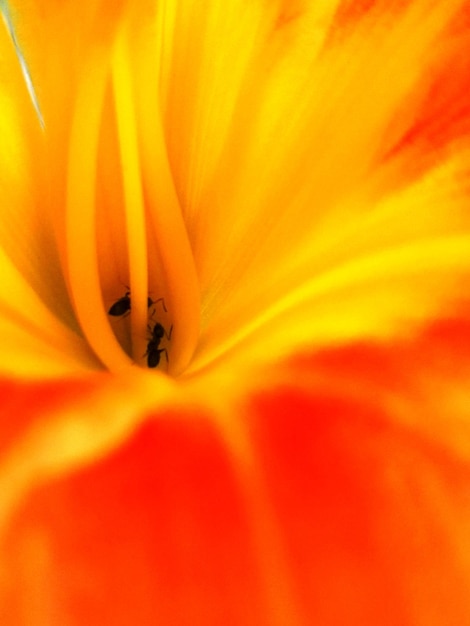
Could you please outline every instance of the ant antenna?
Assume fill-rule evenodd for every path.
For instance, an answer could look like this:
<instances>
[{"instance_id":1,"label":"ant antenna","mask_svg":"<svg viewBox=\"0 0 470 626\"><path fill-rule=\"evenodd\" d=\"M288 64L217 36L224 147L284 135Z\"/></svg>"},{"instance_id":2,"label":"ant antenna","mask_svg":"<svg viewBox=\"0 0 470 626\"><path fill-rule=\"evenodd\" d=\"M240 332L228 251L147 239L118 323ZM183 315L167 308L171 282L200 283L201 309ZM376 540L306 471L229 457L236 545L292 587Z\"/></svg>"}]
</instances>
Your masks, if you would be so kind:
<instances>
[{"instance_id":1,"label":"ant antenna","mask_svg":"<svg viewBox=\"0 0 470 626\"><path fill-rule=\"evenodd\" d=\"M164 312L166 313L168 312L166 307L165 302L163 297L159 298L158 299L154 301L149 297L148 299L149 301L149 306L153 306L157 304L159 302L161 302Z\"/></svg>"}]
</instances>

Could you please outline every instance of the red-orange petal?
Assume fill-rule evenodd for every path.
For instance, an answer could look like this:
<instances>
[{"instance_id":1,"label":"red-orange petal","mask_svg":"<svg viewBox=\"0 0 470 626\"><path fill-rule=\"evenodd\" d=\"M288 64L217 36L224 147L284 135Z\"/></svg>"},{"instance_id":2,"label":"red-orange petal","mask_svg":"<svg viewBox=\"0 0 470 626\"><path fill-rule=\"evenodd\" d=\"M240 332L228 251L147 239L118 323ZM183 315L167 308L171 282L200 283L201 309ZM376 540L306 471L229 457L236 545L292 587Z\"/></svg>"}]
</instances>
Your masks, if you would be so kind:
<instances>
[{"instance_id":1,"label":"red-orange petal","mask_svg":"<svg viewBox=\"0 0 470 626\"><path fill-rule=\"evenodd\" d=\"M165 410L152 415L119 449L91 466L34 489L17 510L3 539L4 613L7 626L59 623L69 626L136 623L143 626L158 623L175 626L264 625L433 626L464 625L468 610L470 505L468 498L468 407L457 399L465 390L461 378L470 363L469 356L456 342L470 337L470 327L463 319L437 325L416 342L388 347L359 345L297 360L284 371L284 382L275 389L257 392L231 408L241 437L236 443L226 439L205 409ZM259 372L260 386L267 374Z\"/></svg>"}]
</instances>

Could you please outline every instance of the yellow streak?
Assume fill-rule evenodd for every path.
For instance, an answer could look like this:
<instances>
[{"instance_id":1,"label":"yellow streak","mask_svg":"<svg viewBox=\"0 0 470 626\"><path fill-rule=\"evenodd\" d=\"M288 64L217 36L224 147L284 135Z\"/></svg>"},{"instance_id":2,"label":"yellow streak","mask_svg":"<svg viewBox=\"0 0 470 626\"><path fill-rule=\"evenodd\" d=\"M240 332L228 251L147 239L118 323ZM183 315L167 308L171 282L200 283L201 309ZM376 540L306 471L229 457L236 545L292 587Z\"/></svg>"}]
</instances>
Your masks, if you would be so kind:
<instances>
[{"instance_id":1,"label":"yellow streak","mask_svg":"<svg viewBox=\"0 0 470 626\"><path fill-rule=\"evenodd\" d=\"M96 161L99 131L107 72L107 66L104 56L98 52L84 63L81 82L77 92L76 105L73 117L68 158L69 165L68 170L66 205L66 256L68 267L69 287L77 316L83 332L92 348L104 364L112 371L121 370L130 366L132 362L119 345L109 324L103 304L98 267L95 214Z\"/></svg>"},{"instance_id":2,"label":"yellow streak","mask_svg":"<svg viewBox=\"0 0 470 626\"><path fill-rule=\"evenodd\" d=\"M390 332L389 322L398 314L411 320L412 314L422 319L430 318L445 302L451 301L453 296L458 295L459 287L452 281L452 277L459 278L468 271L470 236L466 234L439 237L378 251L341 264L326 271L295 288L230 334L225 340L201 349L186 374L193 374L233 350L238 349L246 339L251 342L251 354L254 359L256 344L262 352L268 354L274 340L277 355L321 338L323 342L331 342L344 331L344 322L339 326L336 318L331 317L330 330L334 333L327 335L325 327L321 327L320 306L323 298L336 304L335 297L349 291L352 295L362 285L387 285L387 280L399 278L402 286L390 288L385 305L389 303L390 309L383 308L376 292L369 289L376 299L376 310L364 310L360 330L363 337L365 325L368 333L378 332L373 323L378 318L383 332ZM429 276L434 276L432 291L429 286ZM210 331L217 336L222 334L220 328ZM402 297L397 311L396 296ZM403 299L408 303L408 309L404 308ZM302 315L298 320L296 312Z\"/></svg>"},{"instance_id":3,"label":"yellow streak","mask_svg":"<svg viewBox=\"0 0 470 626\"><path fill-rule=\"evenodd\" d=\"M133 357L136 362L141 361L145 351L146 328L148 316L147 304L148 286L147 245L145 212L139 158L132 78L129 60L128 42L123 28L117 36L112 65L112 73L122 169L124 194L124 208L126 220L126 230L128 249L130 288L132 295L131 322L131 332Z\"/></svg>"},{"instance_id":4,"label":"yellow streak","mask_svg":"<svg viewBox=\"0 0 470 626\"><path fill-rule=\"evenodd\" d=\"M157 73L159 68L161 73L164 59L163 43L166 39L165 15L161 15L156 21L158 31L152 39L153 48L146 46L136 54L134 74L140 77L136 85L138 113L141 147L143 176L146 184L145 191L149 200L148 210L158 247L158 252L166 275L168 287L168 307L174 326L171 344L171 358L168 370L174 375L180 374L186 367L192 357L199 338L200 294L197 274L185 224L176 192L165 143L161 119L161 105L158 92L159 77ZM158 11L164 11L164 7L159 4Z\"/></svg>"}]
</instances>

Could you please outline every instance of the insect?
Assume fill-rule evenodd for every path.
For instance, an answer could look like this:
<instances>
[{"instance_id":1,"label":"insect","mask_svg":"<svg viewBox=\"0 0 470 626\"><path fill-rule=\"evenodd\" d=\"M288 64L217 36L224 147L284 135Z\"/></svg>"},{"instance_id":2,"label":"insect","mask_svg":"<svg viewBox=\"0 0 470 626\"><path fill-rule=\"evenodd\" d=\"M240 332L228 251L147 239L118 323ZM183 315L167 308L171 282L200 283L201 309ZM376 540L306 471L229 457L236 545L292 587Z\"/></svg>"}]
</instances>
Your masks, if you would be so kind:
<instances>
[{"instance_id":1,"label":"insect","mask_svg":"<svg viewBox=\"0 0 470 626\"><path fill-rule=\"evenodd\" d=\"M119 299L112 305L108 311L109 315L117 317L121 316L129 312L131 308L130 291L127 291L124 296Z\"/></svg>"},{"instance_id":2,"label":"insect","mask_svg":"<svg viewBox=\"0 0 470 626\"><path fill-rule=\"evenodd\" d=\"M109 315L116 317L123 316L131 311L131 302L130 291L128 290L123 297L119 299L112 305L108 311ZM163 297L153 301L148 295L147 302L148 309L152 306L161 301L162 302L162 306L165 312L167 312Z\"/></svg>"},{"instance_id":3,"label":"insect","mask_svg":"<svg viewBox=\"0 0 470 626\"><path fill-rule=\"evenodd\" d=\"M152 329L149 325L150 337L147 346L147 350L144 356L147 356L147 364L149 368L154 368L158 366L160 362L161 354L164 353L168 363L168 354L166 348L159 348L160 342L164 336L170 341L173 327L171 325L169 332L167 333L162 325L157 322Z\"/></svg>"}]
</instances>

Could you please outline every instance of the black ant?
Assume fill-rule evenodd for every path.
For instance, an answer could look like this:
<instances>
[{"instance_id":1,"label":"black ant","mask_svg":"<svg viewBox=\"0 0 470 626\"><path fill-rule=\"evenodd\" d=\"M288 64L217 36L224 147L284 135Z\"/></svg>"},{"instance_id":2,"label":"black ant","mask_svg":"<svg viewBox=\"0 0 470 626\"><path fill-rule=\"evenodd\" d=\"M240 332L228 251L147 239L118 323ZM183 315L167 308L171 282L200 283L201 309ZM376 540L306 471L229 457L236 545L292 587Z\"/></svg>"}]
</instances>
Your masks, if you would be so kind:
<instances>
[{"instance_id":1,"label":"black ant","mask_svg":"<svg viewBox=\"0 0 470 626\"><path fill-rule=\"evenodd\" d=\"M130 312L131 308L131 304L130 291L127 291L124 296L119 299L112 305L108 311L108 314L115 317L119 317L124 315ZM161 301L164 311L167 312L163 297L153 301L149 296L147 299L147 305L149 309L152 306Z\"/></svg>"},{"instance_id":2,"label":"black ant","mask_svg":"<svg viewBox=\"0 0 470 626\"><path fill-rule=\"evenodd\" d=\"M164 353L168 363L168 354L166 349L159 348L161 340L164 336L170 341L173 327L172 325L168 333L167 333L162 325L157 322L152 329L148 327L151 334L151 337L147 345L147 350L144 356L147 356L147 364L150 369L159 366L161 354Z\"/></svg>"},{"instance_id":3,"label":"black ant","mask_svg":"<svg viewBox=\"0 0 470 626\"><path fill-rule=\"evenodd\" d=\"M121 316L130 311L131 308L130 291L127 291L125 295L119 299L112 305L108 311L108 314L112 316Z\"/></svg>"}]
</instances>

